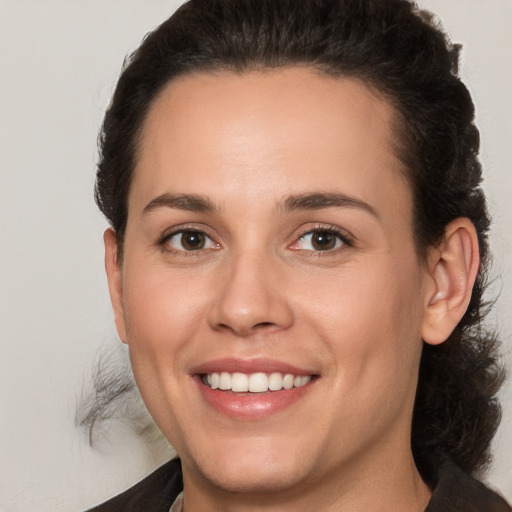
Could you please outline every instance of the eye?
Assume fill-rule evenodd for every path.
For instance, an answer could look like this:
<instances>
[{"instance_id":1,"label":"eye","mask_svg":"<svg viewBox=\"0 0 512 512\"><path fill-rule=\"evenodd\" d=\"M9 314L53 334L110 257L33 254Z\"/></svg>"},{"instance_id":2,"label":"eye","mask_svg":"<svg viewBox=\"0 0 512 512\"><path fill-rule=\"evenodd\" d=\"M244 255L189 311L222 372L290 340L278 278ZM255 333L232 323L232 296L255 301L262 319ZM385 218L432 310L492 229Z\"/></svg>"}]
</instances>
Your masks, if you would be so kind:
<instances>
[{"instance_id":1,"label":"eye","mask_svg":"<svg viewBox=\"0 0 512 512\"><path fill-rule=\"evenodd\" d=\"M207 249L215 249L219 248L219 244L215 242L207 235L203 232L195 230L182 230L169 235L163 242L164 245L172 250L181 251L188 251L186 252L197 251Z\"/></svg>"},{"instance_id":2,"label":"eye","mask_svg":"<svg viewBox=\"0 0 512 512\"><path fill-rule=\"evenodd\" d=\"M332 251L340 248L344 245L349 245L347 238L333 230L323 229L316 229L305 233L295 242L291 248L296 250L313 251Z\"/></svg>"}]
</instances>

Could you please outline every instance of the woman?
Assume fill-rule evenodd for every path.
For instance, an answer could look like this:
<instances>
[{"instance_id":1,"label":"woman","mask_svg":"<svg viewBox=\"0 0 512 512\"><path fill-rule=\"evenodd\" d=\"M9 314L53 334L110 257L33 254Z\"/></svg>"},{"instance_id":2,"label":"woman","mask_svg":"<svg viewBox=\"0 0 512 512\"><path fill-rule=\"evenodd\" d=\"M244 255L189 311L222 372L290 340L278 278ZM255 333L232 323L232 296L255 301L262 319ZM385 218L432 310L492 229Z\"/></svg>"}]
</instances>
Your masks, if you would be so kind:
<instances>
[{"instance_id":1,"label":"woman","mask_svg":"<svg viewBox=\"0 0 512 512\"><path fill-rule=\"evenodd\" d=\"M428 18L405 0L208 0L191 0L149 36L126 64L104 122L96 192L98 204L113 226L105 234L107 274L118 334L129 348L134 375L147 408L179 456L138 485L95 510L340 510L363 511L511 510L502 499L470 476L488 462L488 447L500 419L496 396L503 374L496 362L495 339L480 326L489 221L483 196L473 104L456 73L457 53Z\"/></svg>"}]
</instances>

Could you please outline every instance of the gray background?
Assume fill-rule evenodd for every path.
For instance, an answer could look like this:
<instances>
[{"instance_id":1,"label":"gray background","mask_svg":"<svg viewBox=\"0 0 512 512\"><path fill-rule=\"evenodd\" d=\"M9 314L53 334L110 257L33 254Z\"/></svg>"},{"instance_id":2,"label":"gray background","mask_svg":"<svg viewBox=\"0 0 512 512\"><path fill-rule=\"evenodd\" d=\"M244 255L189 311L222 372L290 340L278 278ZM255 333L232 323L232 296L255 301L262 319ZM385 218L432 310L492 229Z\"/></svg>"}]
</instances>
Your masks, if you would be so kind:
<instances>
[{"instance_id":1,"label":"gray background","mask_svg":"<svg viewBox=\"0 0 512 512\"><path fill-rule=\"evenodd\" d=\"M107 225L94 206L92 193L97 132L125 53L136 48L142 36L169 15L180 1L145 0L0 0L0 453L0 512L51 512L80 510L122 490L170 456L163 443L152 443L149 436L138 436L122 421L112 421L109 429L101 430L96 450L89 447L85 434L75 427L75 408L83 391L90 388L91 369L100 350L117 350L112 359L121 361L125 354L115 335L103 270L102 232ZM490 320L502 330L507 363L512 368L512 260L511 254L512 178L509 171L512 160L512 30L512 2L508 0L423 0L420 4L437 12L454 41L464 43L462 73L477 103L477 119L482 135L482 158L486 171L486 187L495 223L492 244L494 252L494 292L501 291L498 306ZM487 481L512 500L512 394L509 383L504 393L504 419L494 445L495 463Z\"/></svg>"}]
</instances>

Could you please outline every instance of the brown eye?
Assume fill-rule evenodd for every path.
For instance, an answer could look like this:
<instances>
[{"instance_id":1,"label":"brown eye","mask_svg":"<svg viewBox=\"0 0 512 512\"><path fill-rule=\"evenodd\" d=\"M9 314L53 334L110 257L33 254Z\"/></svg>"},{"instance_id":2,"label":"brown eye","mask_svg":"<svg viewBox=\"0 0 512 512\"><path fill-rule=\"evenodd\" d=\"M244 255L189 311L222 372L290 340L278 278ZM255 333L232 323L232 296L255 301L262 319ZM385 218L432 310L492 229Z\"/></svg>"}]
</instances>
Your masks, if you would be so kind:
<instances>
[{"instance_id":1,"label":"brown eye","mask_svg":"<svg viewBox=\"0 0 512 512\"><path fill-rule=\"evenodd\" d=\"M337 236L333 233L328 231L316 231L311 234L311 243L314 249L321 251L324 250L331 250L335 248L337 240Z\"/></svg>"},{"instance_id":2,"label":"brown eye","mask_svg":"<svg viewBox=\"0 0 512 512\"><path fill-rule=\"evenodd\" d=\"M303 234L291 248L295 250L318 252L327 252L342 248L345 245L351 245L346 238L334 230L322 229L316 229Z\"/></svg>"},{"instance_id":3,"label":"brown eye","mask_svg":"<svg viewBox=\"0 0 512 512\"><path fill-rule=\"evenodd\" d=\"M219 244L215 243L211 238L202 231L190 230L184 230L173 233L162 243L173 251L191 252L194 251L199 251L205 249L216 249L220 248Z\"/></svg>"},{"instance_id":4,"label":"brown eye","mask_svg":"<svg viewBox=\"0 0 512 512\"><path fill-rule=\"evenodd\" d=\"M194 250L198 250L204 248L205 242L205 236L203 233L194 231L185 231L181 233L181 244L184 249L190 251Z\"/></svg>"}]
</instances>

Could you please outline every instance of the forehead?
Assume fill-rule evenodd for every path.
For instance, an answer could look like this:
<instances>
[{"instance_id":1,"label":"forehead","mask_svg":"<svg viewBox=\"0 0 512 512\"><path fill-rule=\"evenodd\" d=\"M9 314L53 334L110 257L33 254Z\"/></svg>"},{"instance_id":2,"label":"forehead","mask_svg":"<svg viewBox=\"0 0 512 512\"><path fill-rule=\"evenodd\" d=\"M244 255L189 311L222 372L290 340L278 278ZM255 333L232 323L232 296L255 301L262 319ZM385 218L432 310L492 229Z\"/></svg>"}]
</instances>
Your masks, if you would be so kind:
<instances>
[{"instance_id":1,"label":"forehead","mask_svg":"<svg viewBox=\"0 0 512 512\"><path fill-rule=\"evenodd\" d=\"M191 74L181 77L169 83L151 105L143 127L134 179L129 202L140 201L136 208L141 209L154 197L167 192L194 192L207 194L213 191L228 199L243 190L246 200L264 184L273 183L275 191L299 193L315 188L319 190L348 187L351 194L377 203L384 190L405 186L402 166L395 153L395 135L393 129L396 112L385 99L357 79L332 77L308 68L286 68L278 70L253 71L242 74L228 72Z\"/></svg>"}]
</instances>

